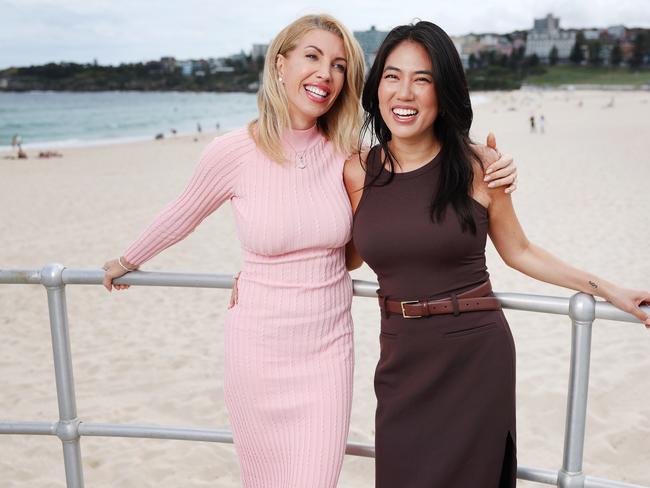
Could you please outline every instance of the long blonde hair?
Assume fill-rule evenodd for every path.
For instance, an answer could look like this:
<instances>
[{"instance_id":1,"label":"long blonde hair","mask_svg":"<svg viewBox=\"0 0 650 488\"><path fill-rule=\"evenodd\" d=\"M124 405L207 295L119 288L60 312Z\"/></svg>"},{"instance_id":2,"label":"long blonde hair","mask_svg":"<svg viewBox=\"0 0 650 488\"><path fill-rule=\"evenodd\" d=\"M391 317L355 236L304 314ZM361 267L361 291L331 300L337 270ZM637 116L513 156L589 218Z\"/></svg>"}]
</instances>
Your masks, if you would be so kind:
<instances>
[{"instance_id":1,"label":"long blonde hair","mask_svg":"<svg viewBox=\"0 0 650 488\"><path fill-rule=\"evenodd\" d=\"M347 60L344 85L334 104L317 122L318 128L325 137L332 142L337 150L347 156L353 153L358 144L358 138L361 122L360 97L363 83L364 65L363 53L357 41L339 21L325 14L303 16L285 27L275 38L269 47L266 54L262 85L258 93L258 102L259 116L249 124L249 131L259 148L274 161L282 162L286 160L281 143L282 132L291 125L286 94L278 78L276 60L278 55L285 56L296 47L299 39L309 30L320 29L333 33L342 39Z\"/></svg>"}]
</instances>

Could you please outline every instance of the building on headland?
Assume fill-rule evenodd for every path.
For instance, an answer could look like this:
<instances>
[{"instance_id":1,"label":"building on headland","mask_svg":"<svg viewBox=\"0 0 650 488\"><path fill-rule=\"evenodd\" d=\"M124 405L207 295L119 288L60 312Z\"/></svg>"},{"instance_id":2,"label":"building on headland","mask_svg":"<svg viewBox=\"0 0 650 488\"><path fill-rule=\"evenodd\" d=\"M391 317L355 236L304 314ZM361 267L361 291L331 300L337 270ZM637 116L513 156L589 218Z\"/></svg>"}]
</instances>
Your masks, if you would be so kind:
<instances>
[{"instance_id":1,"label":"building on headland","mask_svg":"<svg viewBox=\"0 0 650 488\"><path fill-rule=\"evenodd\" d=\"M209 58L208 61L209 71L211 74L218 73L225 73L234 72L235 68L226 64L226 58Z\"/></svg>"},{"instance_id":2,"label":"building on headland","mask_svg":"<svg viewBox=\"0 0 650 488\"><path fill-rule=\"evenodd\" d=\"M268 44L253 44L252 47L251 52L251 56L253 60L256 60L261 57L261 58L265 58L265 56L269 46Z\"/></svg>"},{"instance_id":3,"label":"building on headland","mask_svg":"<svg viewBox=\"0 0 650 488\"><path fill-rule=\"evenodd\" d=\"M584 39L588 41L593 40L597 40L599 39L601 35L601 31L598 29L584 29L582 31Z\"/></svg>"},{"instance_id":4,"label":"building on headland","mask_svg":"<svg viewBox=\"0 0 650 488\"><path fill-rule=\"evenodd\" d=\"M241 52L227 57L201 59L179 60L173 60L177 69L179 69L182 75L188 77L192 76L201 77L211 74L222 73L232 73L237 70L236 65L248 62L248 55L242 50Z\"/></svg>"},{"instance_id":5,"label":"building on headland","mask_svg":"<svg viewBox=\"0 0 650 488\"><path fill-rule=\"evenodd\" d=\"M234 54L228 57L229 60L233 62L245 62L247 58L247 56L243 49L238 53Z\"/></svg>"},{"instance_id":6,"label":"building on headland","mask_svg":"<svg viewBox=\"0 0 650 488\"><path fill-rule=\"evenodd\" d=\"M483 47L486 50L496 50L499 43L501 37L497 34L491 33L483 33L476 36L476 39L479 45Z\"/></svg>"},{"instance_id":7,"label":"building on headland","mask_svg":"<svg viewBox=\"0 0 650 488\"><path fill-rule=\"evenodd\" d=\"M614 25L616 26L611 26L607 28L607 34L610 38L620 40L625 38L627 33L627 28L623 25Z\"/></svg>"},{"instance_id":8,"label":"building on headland","mask_svg":"<svg viewBox=\"0 0 650 488\"><path fill-rule=\"evenodd\" d=\"M476 56L482 50L478 35L469 34L462 36L452 36L451 38L454 45L460 56L464 68L466 69L470 68L470 58L472 55Z\"/></svg>"},{"instance_id":9,"label":"building on headland","mask_svg":"<svg viewBox=\"0 0 650 488\"><path fill-rule=\"evenodd\" d=\"M526 56L530 56L535 55L542 60L547 61L553 48L556 47L559 60L568 60L576 40L576 32L572 30L563 30L559 28L560 19L549 14L544 18L534 20L534 27L528 33L526 45Z\"/></svg>"},{"instance_id":10,"label":"building on headland","mask_svg":"<svg viewBox=\"0 0 650 488\"><path fill-rule=\"evenodd\" d=\"M366 67L368 70L374 61L378 50L381 44L387 35L389 31L378 31L374 25L368 31L354 31L354 35L363 50Z\"/></svg>"},{"instance_id":11,"label":"building on headland","mask_svg":"<svg viewBox=\"0 0 650 488\"><path fill-rule=\"evenodd\" d=\"M468 69L473 67L471 61L472 56L476 59L484 52L492 52L502 56L511 56L514 49L523 44L523 40L518 39L508 35L504 35L489 33L485 34L470 34L462 36L452 36L451 38L460 56L464 68Z\"/></svg>"},{"instance_id":12,"label":"building on headland","mask_svg":"<svg viewBox=\"0 0 650 488\"><path fill-rule=\"evenodd\" d=\"M191 60L184 60L182 61L178 61L178 65L180 69L183 76L192 76L193 72L193 61Z\"/></svg>"},{"instance_id":13,"label":"building on headland","mask_svg":"<svg viewBox=\"0 0 650 488\"><path fill-rule=\"evenodd\" d=\"M162 67L163 72L167 73L171 73L175 71L177 69L177 65L175 57L167 56L165 57L161 57L159 62Z\"/></svg>"},{"instance_id":14,"label":"building on headland","mask_svg":"<svg viewBox=\"0 0 650 488\"><path fill-rule=\"evenodd\" d=\"M630 61L633 55L634 46L633 41L633 29L628 29L622 25L616 25L601 29L597 28L584 29L580 31L582 39L580 42L580 46L583 56L582 64L611 65L619 66ZM615 48L618 48L618 54L613 58L612 54Z\"/></svg>"}]
</instances>

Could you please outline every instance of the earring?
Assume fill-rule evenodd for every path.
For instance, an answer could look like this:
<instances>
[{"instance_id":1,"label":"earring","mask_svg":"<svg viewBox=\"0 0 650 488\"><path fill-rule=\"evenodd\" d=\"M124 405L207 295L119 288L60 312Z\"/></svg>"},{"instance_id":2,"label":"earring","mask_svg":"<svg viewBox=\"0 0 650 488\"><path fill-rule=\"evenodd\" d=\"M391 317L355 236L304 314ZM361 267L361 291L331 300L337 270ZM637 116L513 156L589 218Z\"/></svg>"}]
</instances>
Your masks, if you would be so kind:
<instances>
[{"instance_id":1,"label":"earring","mask_svg":"<svg viewBox=\"0 0 650 488\"><path fill-rule=\"evenodd\" d=\"M283 81L283 79L280 75L278 78L278 81L282 83Z\"/></svg>"}]
</instances>

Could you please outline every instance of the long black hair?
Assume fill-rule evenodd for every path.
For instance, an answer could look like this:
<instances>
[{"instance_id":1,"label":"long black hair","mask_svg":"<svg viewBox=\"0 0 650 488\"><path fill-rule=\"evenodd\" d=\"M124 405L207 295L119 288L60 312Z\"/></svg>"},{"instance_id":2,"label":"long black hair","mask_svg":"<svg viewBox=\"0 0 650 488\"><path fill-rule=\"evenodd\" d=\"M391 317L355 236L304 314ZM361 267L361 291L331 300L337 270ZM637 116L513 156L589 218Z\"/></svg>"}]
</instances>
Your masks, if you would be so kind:
<instances>
[{"instance_id":1,"label":"long black hair","mask_svg":"<svg viewBox=\"0 0 650 488\"><path fill-rule=\"evenodd\" d=\"M387 57L401 42L410 41L420 44L429 55L432 65L434 87L438 102L438 113L433 126L434 135L441 144L441 173L438 187L434 193L431 205L431 219L435 222L445 218L445 211L450 203L457 215L463 231L469 230L472 234L476 234L476 225L472 212L471 192L473 179L473 160L480 161L472 149L469 134L473 116L468 87L460 57L451 39L439 26L427 21L420 21L414 24L402 25L392 29L381 45L371 68L363 91L362 100L365 115L360 137L360 149L366 134L370 131L371 146L377 141L384 153L383 167L387 162L391 173L385 185L393 179L396 158L387 147L392 135L380 113L378 91ZM380 171L373 175L369 185L376 184ZM367 172L369 167L364 163Z\"/></svg>"}]
</instances>

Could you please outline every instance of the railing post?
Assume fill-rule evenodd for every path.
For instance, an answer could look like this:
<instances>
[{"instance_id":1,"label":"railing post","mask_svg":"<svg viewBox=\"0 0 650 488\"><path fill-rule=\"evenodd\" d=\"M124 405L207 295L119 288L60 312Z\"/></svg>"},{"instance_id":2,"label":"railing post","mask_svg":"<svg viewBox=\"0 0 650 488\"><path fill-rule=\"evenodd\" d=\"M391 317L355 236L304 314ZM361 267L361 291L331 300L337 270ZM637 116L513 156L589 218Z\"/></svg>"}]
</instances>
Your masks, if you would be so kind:
<instances>
[{"instance_id":1,"label":"railing post","mask_svg":"<svg viewBox=\"0 0 650 488\"><path fill-rule=\"evenodd\" d=\"M50 264L41 269L41 282L45 287L47 292L51 331L56 385L59 414L59 421L56 428L56 433L62 442L67 488L83 488L84 484L80 445L79 422L77 416L75 390L74 385L65 293L65 286L62 276L64 266L57 264Z\"/></svg>"},{"instance_id":2,"label":"railing post","mask_svg":"<svg viewBox=\"0 0 650 488\"><path fill-rule=\"evenodd\" d=\"M577 293L570 298L569 315L572 321L571 359L565 430L564 451L562 468L558 474L558 486L562 488L583 488L585 483L585 476L582 470L585 435L590 359L592 328L595 317L595 301L592 296L584 293Z\"/></svg>"}]
</instances>

